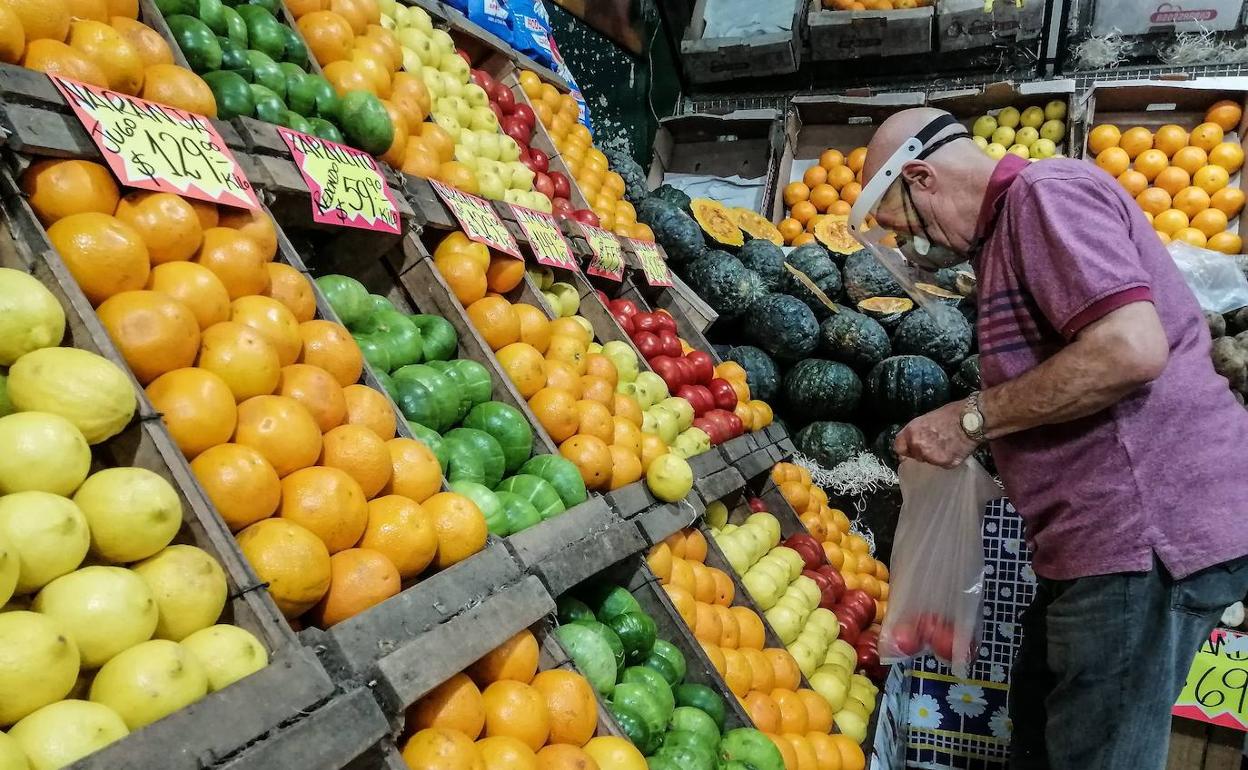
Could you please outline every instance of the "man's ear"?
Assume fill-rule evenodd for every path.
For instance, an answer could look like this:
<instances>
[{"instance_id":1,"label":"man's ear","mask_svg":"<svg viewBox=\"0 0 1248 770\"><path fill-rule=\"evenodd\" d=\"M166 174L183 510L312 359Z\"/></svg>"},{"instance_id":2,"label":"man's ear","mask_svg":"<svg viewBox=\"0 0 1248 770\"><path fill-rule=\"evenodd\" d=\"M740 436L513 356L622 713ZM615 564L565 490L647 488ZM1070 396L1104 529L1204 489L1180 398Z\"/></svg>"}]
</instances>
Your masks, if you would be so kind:
<instances>
[{"instance_id":1,"label":"man's ear","mask_svg":"<svg viewBox=\"0 0 1248 770\"><path fill-rule=\"evenodd\" d=\"M914 160L906 163L902 166L901 175L910 185L925 190L929 190L935 186L935 179L930 166L924 161Z\"/></svg>"}]
</instances>

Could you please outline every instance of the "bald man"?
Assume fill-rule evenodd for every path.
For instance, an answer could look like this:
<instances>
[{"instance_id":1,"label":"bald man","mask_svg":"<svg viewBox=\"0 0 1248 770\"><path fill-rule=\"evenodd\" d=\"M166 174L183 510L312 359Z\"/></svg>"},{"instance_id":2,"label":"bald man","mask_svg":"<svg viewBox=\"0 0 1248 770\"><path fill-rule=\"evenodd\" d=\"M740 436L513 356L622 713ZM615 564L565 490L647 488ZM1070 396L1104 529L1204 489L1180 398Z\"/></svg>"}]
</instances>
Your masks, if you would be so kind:
<instances>
[{"instance_id":1,"label":"bald man","mask_svg":"<svg viewBox=\"0 0 1248 770\"><path fill-rule=\"evenodd\" d=\"M851 225L869 212L896 237L906 259L930 270L970 259L976 272L982 391L911 421L897 436L898 455L952 468L988 440L1007 491L1024 518L1039 581L1036 599L1023 617L1023 640L1011 685L1012 767L1072 770L1161 770L1166 764L1171 709L1200 643L1207 638L1224 608L1248 594L1248 416L1210 363L1211 341L1201 309L1137 204L1105 172L1084 161L1052 158L1034 164L1010 154L997 161L986 156L949 114L924 107L900 112L883 123L869 145L862 202L851 215Z\"/></svg>"}]
</instances>

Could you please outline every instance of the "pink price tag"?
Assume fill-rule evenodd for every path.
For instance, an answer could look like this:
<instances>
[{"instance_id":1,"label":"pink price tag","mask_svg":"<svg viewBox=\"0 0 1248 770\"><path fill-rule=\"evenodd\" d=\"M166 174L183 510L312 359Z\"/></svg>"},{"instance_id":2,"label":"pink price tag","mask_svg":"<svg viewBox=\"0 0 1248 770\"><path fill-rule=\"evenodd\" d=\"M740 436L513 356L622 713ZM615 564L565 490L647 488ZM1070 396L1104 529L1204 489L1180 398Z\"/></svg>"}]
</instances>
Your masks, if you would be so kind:
<instances>
[{"instance_id":1,"label":"pink price tag","mask_svg":"<svg viewBox=\"0 0 1248 770\"><path fill-rule=\"evenodd\" d=\"M650 286L663 287L672 287L672 282L670 272L663 257L654 242L643 241L629 238L629 244L641 263L647 282Z\"/></svg>"},{"instance_id":2,"label":"pink price tag","mask_svg":"<svg viewBox=\"0 0 1248 770\"><path fill-rule=\"evenodd\" d=\"M518 258L523 259L517 242L487 200L463 192L457 189L433 180L429 180L431 185L452 212L464 232L470 239L484 244L493 249L504 252Z\"/></svg>"},{"instance_id":3,"label":"pink price tag","mask_svg":"<svg viewBox=\"0 0 1248 770\"><path fill-rule=\"evenodd\" d=\"M397 206L392 193L373 157L359 150L278 126L277 131L288 147L311 194L312 218L316 222L396 234L401 234Z\"/></svg>"},{"instance_id":4,"label":"pink price tag","mask_svg":"<svg viewBox=\"0 0 1248 770\"><path fill-rule=\"evenodd\" d=\"M548 266L572 270L578 269L574 256L569 245L563 237L553 216L544 212L537 211L514 204L510 204L516 219L527 237L531 249L537 262Z\"/></svg>"},{"instance_id":5,"label":"pink price tag","mask_svg":"<svg viewBox=\"0 0 1248 770\"><path fill-rule=\"evenodd\" d=\"M578 223L582 229L593 254L586 270L588 274L603 277L618 282L622 281L624 272L624 263L622 247L616 236L603 229L582 223Z\"/></svg>"},{"instance_id":6,"label":"pink price tag","mask_svg":"<svg viewBox=\"0 0 1248 770\"><path fill-rule=\"evenodd\" d=\"M97 146L114 175L126 186L174 194L234 207L258 209L260 205L250 184L234 157L209 119L203 116L105 89L56 76L48 76L62 94Z\"/></svg>"}]
</instances>

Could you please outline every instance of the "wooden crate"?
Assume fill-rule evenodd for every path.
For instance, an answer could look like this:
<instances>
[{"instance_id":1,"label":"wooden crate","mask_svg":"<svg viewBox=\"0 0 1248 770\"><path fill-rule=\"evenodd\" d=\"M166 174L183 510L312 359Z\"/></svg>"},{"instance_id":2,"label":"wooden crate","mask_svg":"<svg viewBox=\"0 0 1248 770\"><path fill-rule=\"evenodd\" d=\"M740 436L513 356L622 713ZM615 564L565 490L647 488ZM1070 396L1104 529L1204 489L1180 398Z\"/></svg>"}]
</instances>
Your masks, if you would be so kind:
<instances>
[{"instance_id":1,"label":"wooden crate","mask_svg":"<svg viewBox=\"0 0 1248 770\"><path fill-rule=\"evenodd\" d=\"M705 514L705 506L697 496L691 495L683 500L673 503L659 503L633 517L633 522L648 545L655 545L676 532L692 525Z\"/></svg>"},{"instance_id":2,"label":"wooden crate","mask_svg":"<svg viewBox=\"0 0 1248 770\"><path fill-rule=\"evenodd\" d=\"M1172 723L1169 752L1165 770L1241 770L1245 740L1244 733L1236 730L1174 716Z\"/></svg>"},{"instance_id":3,"label":"wooden crate","mask_svg":"<svg viewBox=\"0 0 1248 770\"><path fill-rule=\"evenodd\" d=\"M680 42L680 53L684 72L691 82L700 84L724 82L744 78L780 75L797 72L801 63L805 16L802 0L793 0L794 11L789 31L734 37L704 38L706 0L698 0L693 9L689 25Z\"/></svg>"},{"instance_id":4,"label":"wooden crate","mask_svg":"<svg viewBox=\"0 0 1248 770\"><path fill-rule=\"evenodd\" d=\"M932 52L934 44L932 33L934 11L932 7L879 11L841 11L824 9L819 0L811 0L808 19L810 55L813 61L853 60L862 57L916 55Z\"/></svg>"},{"instance_id":5,"label":"wooden crate","mask_svg":"<svg viewBox=\"0 0 1248 770\"><path fill-rule=\"evenodd\" d=\"M636 526L622 518L612 510L605 498L592 496L588 501L537 525L507 537L507 545L525 571L538 576L552 595L559 595L609 565L641 550L646 545Z\"/></svg>"}]
</instances>

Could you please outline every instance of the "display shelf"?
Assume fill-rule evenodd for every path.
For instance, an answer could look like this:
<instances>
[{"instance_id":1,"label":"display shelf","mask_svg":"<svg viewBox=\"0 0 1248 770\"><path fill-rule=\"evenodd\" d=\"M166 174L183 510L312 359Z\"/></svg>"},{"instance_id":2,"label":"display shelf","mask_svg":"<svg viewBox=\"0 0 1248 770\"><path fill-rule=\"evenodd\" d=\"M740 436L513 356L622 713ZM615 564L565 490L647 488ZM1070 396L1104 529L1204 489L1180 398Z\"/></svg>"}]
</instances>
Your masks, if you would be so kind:
<instances>
[{"instance_id":1,"label":"display shelf","mask_svg":"<svg viewBox=\"0 0 1248 770\"><path fill-rule=\"evenodd\" d=\"M633 521L648 546L653 546L675 533L693 524L705 513L705 507L702 500L696 495L691 495L674 504L660 503L639 513Z\"/></svg>"},{"instance_id":2,"label":"display shelf","mask_svg":"<svg viewBox=\"0 0 1248 770\"><path fill-rule=\"evenodd\" d=\"M768 477L758 489L758 496L766 505L766 510L776 517L780 524L782 538L787 538L796 534L810 534L801 521L798 514L784 497L775 483ZM740 524L749 515L749 511L730 511L729 522L735 524Z\"/></svg>"}]
</instances>

